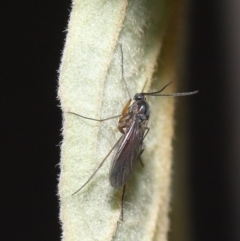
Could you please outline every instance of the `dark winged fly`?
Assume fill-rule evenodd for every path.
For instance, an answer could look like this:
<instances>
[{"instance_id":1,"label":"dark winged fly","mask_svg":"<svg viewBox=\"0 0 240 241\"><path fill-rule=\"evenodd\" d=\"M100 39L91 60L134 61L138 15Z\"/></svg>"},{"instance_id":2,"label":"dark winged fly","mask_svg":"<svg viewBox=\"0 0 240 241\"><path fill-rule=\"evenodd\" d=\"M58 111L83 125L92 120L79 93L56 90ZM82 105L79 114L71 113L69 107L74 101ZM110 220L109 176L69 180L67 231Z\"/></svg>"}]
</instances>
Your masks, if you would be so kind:
<instances>
[{"instance_id":1,"label":"dark winged fly","mask_svg":"<svg viewBox=\"0 0 240 241\"><path fill-rule=\"evenodd\" d=\"M102 122L108 120L115 118L120 118L118 124L118 129L122 134L122 135L106 156L101 162L97 169L96 169L84 184L76 191L71 195L73 195L80 191L83 187L87 185L97 172L99 170L115 148L117 148L117 151L113 160L110 171L109 179L110 183L113 188L118 188L123 187L122 197L121 212L121 220L123 217L123 203L125 191L126 184L130 177L138 160L140 160L141 164L143 165L140 157L143 152L145 148L144 140L147 135L149 131L148 123L150 115L150 108L145 96L164 96L169 97L186 96L193 95L198 93L198 91L186 92L182 93L162 94L160 93L171 83L167 83L161 90L154 92L147 93L143 92L135 94L133 100L130 98L120 115L115 116L103 119L96 119L80 115L72 112L67 112L75 115L89 120ZM122 69L122 78L127 89L126 82L124 78L123 63L123 54L122 47L121 45Z\"/></svg>"}]
</instances>

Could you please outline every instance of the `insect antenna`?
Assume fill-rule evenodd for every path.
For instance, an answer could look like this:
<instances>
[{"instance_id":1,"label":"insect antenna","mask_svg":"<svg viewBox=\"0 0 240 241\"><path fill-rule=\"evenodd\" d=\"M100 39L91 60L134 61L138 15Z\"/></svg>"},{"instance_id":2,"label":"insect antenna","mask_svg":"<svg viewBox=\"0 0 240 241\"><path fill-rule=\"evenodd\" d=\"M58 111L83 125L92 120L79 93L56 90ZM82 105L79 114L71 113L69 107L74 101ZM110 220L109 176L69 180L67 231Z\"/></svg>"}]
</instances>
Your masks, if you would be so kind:
<instances>
[{"instance_id":1,"label":"insect antenna","mask_svg":"<svg viewBox=\"0 0 240 241\"><path fill-rule=\"evenodd\" d=\"M172 97L176 97L187 96L194 95L198 93L198 91L193 91L189 92L185 92L179 93L165 94L159 94L149 95L152 96L157 96Z\"/></svg>"},{"instance_id":2,"label":"insect antenna","mask_svg":"<svg viewBox=\"0 0 240 241\"><path fill-rule=\"evenodd\" d=\"M155 96L173 97L186 96L193 95L198 93L198 91L185 92L179 93L163 94L160 93L165 89L166 89L166 87L170 85L173 82L171 82L167 84L160 90L155 92L145 93L144 92L140 94L144 95Z\"/></svg>"}]
</instances>

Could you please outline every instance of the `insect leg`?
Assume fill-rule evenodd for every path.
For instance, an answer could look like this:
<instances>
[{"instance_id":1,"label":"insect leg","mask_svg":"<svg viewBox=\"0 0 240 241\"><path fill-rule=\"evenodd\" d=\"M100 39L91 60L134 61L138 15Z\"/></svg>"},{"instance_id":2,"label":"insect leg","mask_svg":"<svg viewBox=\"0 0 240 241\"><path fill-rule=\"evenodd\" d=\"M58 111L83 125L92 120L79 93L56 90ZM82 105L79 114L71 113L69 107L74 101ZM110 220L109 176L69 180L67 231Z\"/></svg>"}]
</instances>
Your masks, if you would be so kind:
<instances>
[{"instance_id":1,"label":"insect leg","mask_svg":"<svg viewBox=\"0 0 240 241\"><path fill-rule=\"evenodd\" d=\"M83 187L85 187L94 176L97 172L102 166L111 153L115 148L121 140L122 139L122 135L112 148L106 156L102 161L98 167L89 178L79 189L72 194L72 196L79 192Z\"/></svg>"},{"instance_id":2,"label":"insect leg","mask_svg":"<svg viewBox=\"0 0 240 241\"><path fill-rule=\"evenodd\" d=\"M147 131L144 135L143 140L144 140L150 130L150 128L149 127L145 127L145 131L146 129Z\"/></svg>"},{"instance_id":3,"label":"insect leg","mask_svg":"<svg viewBox=\"0 0 240 241\"><path fill-rule=\"evenodd\" d=\"M129 98L131 99L131 97L128 87L126 83L126 81L124 77L124 68L123 61L124 63L123 55L123 51L122 46L120 43L121 55L121 60L122 74L122 79L127 90Z\"/></svg>"},{"instance_id":4,"label":"insect leg","mask_svg":"<svg viewBox=\"0 0 240 241\"><path fill-rule=\"evenodd\" d=\"M75 115L82 118L95 121L99 121L100 122L112 119L121 117L122 115L123 114L115 116L107 118L101 119L96 119L80 115L73 112L66 112L74 115Z\"/></svg>"},{"instance_id":5,"label":"insect leg","mask_svg":"<svg viewBox=\"0 0 240 241\"><path fill-rule=\"evenodd\" d=\"M143 153L144 149L143 149L139 156L139 160L141 164L142 168L144 168L144 166L143 162L141 158L141 154Z\"/></svg>"},{"instance_id":6,"label":"insect leg","mask_svg":"<svg viewBox=\"0 0 240 241\"><path fill-rule=\"evenodd\" d=\"M144 167L143 160L142 162L141 156L144 150L145 150L145 146L144 143L142 143L143 147L138 157L139 157L139 160L142 166L143 167ZM146 134L144 136L142 142L144 140L150 130L150 128L149 127L145 127L145 130L147 130Z\"/></svg>"},{"instance_id":7,"label":"insect leg","mask_svg":"<svg viewBox=\"0 0 240 241\"><path fill-rule=\"evenodd\" d=\"M120 221L123 221L123 206L125 193L126 185L126 183L123 187L123 189L121 201L121 212Z\"/></svg>"}]
</instances>

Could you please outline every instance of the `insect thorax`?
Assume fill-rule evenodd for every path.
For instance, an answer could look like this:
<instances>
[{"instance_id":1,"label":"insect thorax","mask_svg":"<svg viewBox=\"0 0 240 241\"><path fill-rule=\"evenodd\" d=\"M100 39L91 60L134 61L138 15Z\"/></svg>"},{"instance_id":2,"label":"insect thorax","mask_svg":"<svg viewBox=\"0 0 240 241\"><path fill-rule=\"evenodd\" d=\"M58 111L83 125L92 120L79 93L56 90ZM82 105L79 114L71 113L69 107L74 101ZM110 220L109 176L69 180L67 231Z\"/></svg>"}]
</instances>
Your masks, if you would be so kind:
<instances>
[{"instance_id":1,"label":"insect thorax","mask_svg":"<svg viewBox=\"0 0 240 241\"><path fill-rule=\"evenodd\" d=\"M141 122L149 119L150 109L149 105L148 104L145 99L139 99L141 100L136 100L132 105L130 109L130 114L133 119L134 117L139 119L139 122Z\"/></svg>"}]
</instances>

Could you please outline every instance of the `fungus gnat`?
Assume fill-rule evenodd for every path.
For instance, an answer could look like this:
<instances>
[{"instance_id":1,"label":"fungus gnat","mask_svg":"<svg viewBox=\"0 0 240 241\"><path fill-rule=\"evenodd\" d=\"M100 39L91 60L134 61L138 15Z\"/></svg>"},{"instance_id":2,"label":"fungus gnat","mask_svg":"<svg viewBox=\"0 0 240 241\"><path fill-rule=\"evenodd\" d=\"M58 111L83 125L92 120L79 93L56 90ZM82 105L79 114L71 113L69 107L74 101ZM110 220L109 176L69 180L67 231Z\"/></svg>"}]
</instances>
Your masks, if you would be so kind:
<instances>
[{"instance_id":1,"label":"fungus gnat","mask_svg":"<svg viewBox=\"0 0 240 241\"><path fill-rule=\"evenodd\" d=\"M120 115L115 116L103 119L96 119L77 114L72 112L67 112L82 118L94 121L98 121L100 122L109 120L115 118L120 118L118 124L118 129L122 134L122 135L102 161L96 170L92 174L84 184L76 191L71 195L73 195L80 191L83 187L87 185L97 172L102 166L114 149L117 148L116 154L112 162L109 178L110 183L113 188L118 188L123 187L121 209L121 219L123 219L123 203L125 191L126 184L130 177L138 160L142 163L140 157L143 152L145 148L144 140L150 130L148 126L148 122L150 115L150 108L145 96L164 96L171 97L186 96L193 95L198 93L198 91L186 92L182 93L162 94L160 93L171 83L167 83L161 90L154 92L147 93L143 91L134 95L133 100L130 98ZM121 51L122 65L122 78L125 85L130 96L124 76L123 59L123 53L122 46L120 46Z\"/></svg>"}]
</instances>

